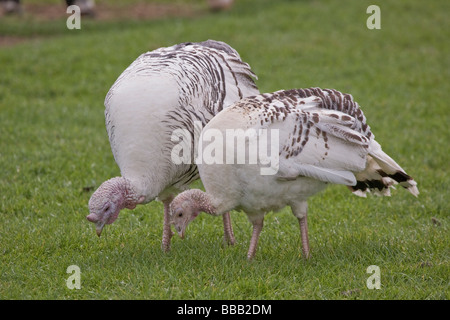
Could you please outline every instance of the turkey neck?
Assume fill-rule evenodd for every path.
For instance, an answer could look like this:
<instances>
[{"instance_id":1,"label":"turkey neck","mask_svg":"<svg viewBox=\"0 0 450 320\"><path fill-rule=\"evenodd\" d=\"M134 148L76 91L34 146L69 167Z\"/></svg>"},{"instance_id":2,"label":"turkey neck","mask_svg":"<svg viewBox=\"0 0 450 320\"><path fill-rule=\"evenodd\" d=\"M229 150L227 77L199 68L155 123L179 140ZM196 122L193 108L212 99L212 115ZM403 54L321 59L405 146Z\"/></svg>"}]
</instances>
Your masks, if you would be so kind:
<instances>
[{"instance_id":1,"label":"turkey neck","mask_svg":"<svg viewBox=\"0 0 450 320\"><path fill-rule=\"evenodd\" d=\"M191 199L196 205L198 210L206 213L211 215L215 215L215 216L220 214L222 213L218 213L212 203L212 197L205 192L201 190L197 189L193 189L183 192L181 195L187 199Z\"/></svg>"}]
</instances>

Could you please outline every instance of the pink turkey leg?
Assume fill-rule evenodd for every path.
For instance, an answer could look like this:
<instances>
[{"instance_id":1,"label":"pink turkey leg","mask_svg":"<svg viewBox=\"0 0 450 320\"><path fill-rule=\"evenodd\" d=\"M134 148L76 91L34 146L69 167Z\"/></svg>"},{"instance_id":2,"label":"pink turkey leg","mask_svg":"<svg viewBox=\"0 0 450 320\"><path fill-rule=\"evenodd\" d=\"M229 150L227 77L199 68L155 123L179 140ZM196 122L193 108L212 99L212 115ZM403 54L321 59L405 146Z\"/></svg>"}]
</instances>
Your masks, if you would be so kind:
<instances>
[{"instance_id":1,"label":"pink turkey leg","mask_svg":"<svg viewBox=\"0 0 450 320\"><path fill-rule=\"evenodd\" d=\"M164 222L163 227L162 246L162 250L166 252L170 251L171 245L171 238L173 235L173 233L171 229L170 218L170 204L173 199L173 195L168 198L163 200L164 208Z\"/></svg>"},{"instance_id":2,"label":"pink turkey leg","mask_svg":"<svg viewBox=\"0 0 450 320\"><path fill-rule=\"evenodd\" d=\"M247 257L250 260L254 257L256 250L258 242L259 236L263 227L263 219L253 222L253 231L248 252Z\"/></svg>"},{"instance_id":3,"label":"pink turkey leg","mask_svg":"<svg viewBox=\"0 0 450 320\"><path fill-rule=\"evenodd\" d=\"M226 212L223 216L224 231L225 241L230 245L234 245L235 243L235 239L232 227L230 215L230 212Z\"/></svg>"}]
</instances>

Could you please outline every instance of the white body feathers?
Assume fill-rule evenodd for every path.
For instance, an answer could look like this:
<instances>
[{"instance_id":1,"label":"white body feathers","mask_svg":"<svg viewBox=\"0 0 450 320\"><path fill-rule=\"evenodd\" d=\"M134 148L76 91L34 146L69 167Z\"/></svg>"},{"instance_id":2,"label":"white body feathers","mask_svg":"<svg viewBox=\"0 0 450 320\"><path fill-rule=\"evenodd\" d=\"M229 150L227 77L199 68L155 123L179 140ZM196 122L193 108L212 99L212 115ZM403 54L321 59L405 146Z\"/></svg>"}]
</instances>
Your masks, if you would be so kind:
<instances>
[{"instance_id":1,"label":"white body feathers","mask_svg":"<svg viewBox=\"0 0 450 320\"><path fill-rule=\"evenodd\" d=\"M170 152L173 145L171 138L172 131L178 127L193 131L193 121L201 121L204 125L219 111L242 98L259 93L251 77L255 77L247 63L242 62L237 52L225 43L209 40L201 43L185 43L166 48L161 48L141 55L124 71L111 88L105 100L105 114L107 130L113 154L123 176L130 181L139 197L145 197L144 203L152 200L166 191L184 189L188 183L198 178L197 168L191 164L176 165L171 161Z\"/></svg>"},{"instance_id":2,"label":"white body feathers","mask_svg":"<svg viewBox=\"0 0 450 320\"><path fill-rule=\"evenodd\" d=\"M278 154L279 160L277 173L272 175L261 175L260 170L261 164L234 164L230 165L212 164L198 164L199 171L207 194L211 195L212 202L217 214L236 208L242 209L248 214L250 219L260 219L266 212L283 208L287 205L297 207L305 203L307 198L325 188L327 183L331 183L347 185L356 195L363 196L369 191L379 194L389 195L389 188L394 184L399 183L414 195L418 194L416 183L398 164L382 151L380 145L376 142L363 114L358 105L350 95L346 95L334 90L311 89L280 91L270 94L264 94L242 100L220 113L206 125L202 134L211 129L219 130L225 135L229 129L256 130L263 129L278 130L279 134ZM202 145L203 150L209 146L207 142Z\"/></svg>"}]
</instances>

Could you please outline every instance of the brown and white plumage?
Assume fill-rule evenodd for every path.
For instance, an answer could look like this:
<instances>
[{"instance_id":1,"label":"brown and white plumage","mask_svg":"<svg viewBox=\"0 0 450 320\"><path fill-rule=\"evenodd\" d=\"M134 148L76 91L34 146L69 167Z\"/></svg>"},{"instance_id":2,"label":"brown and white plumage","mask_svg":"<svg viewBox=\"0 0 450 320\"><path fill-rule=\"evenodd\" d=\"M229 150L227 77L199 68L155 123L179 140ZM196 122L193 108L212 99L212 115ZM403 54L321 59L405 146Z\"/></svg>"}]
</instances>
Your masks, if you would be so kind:
<instances>
[{"instance_id":1,"label":"brown and white plumage","mask_svg":"<svg viewBox=\"0 0 450 320\"><path fill-rule=\"evenodd\" d=\"M98 235L106 224L112 223L122 208L133 208L138 204L148 203L158 197L165 205L163 240L163 247L166 251L170 245L171 230L168 221L168 205L174 194L186 189L188 185L199 177L196 165L192 162L176 164L171 160L171 151L175 143L171 138L173 131L177 129L187 130L193 137L196 121L204 125L218 112L242 98L260 93L252 78L256 78L249 65L242 61L238 53L226 43L212 40L195 43L183 43L145 53L140 56L118 77L105 98L105 121L111 147L116 162L120 168L121 176L105 181L92 196L89 202L90 213L86 219L95 223Z\"/></svg>"},{"instance_id":2,"label":"brown and white plumage","mask_svg":"<svg viewBox=\"0 0 450 320\"><path fill-rule=\"evenodd\" d=\"M188 223L202 210L215 216L236 208L245 211L254 228L248 255L249 259L254 256L259 235L262 228L264 215L268 212L279 210L289 205L300 223L304 256L309 257L309 248L307 232L307 198L325 188L328 183L342 184L348 186L356 195L363 196L368 192L389 196L389 188L398 183L415 196L419 193L415 181L391 158L383 152L366 122L365 116L351 95L328 89L311 88L307 89L280 91L269 94L263 94L243 99L217 115L203 130L202 134L209 130L213 129L226 135L231 130L253 130L257 132L262 129L277 130L279 138L277 149L271 151L277 153L278 159L274 173L270 175L261 175L262 163L252 164L198 164L199 170L206 193L199 190L188 190L178 195L171 204L172 222L179 233L183 234ZM203 150L208 147L208 141L202 144ZM250 135L246 147L250 146L252 137ZM224 149L236 147L227 145Z\"/></svg>"}]
</instances>

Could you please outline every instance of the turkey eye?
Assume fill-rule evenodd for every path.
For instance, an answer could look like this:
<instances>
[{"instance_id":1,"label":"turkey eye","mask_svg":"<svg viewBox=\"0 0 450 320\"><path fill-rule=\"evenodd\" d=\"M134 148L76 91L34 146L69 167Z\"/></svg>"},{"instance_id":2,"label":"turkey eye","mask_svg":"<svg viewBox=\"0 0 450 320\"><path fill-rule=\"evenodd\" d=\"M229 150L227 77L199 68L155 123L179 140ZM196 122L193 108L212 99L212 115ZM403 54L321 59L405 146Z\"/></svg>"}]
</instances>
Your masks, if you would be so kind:
<instances>
[{"instance_id":1,"label":"turkey eye","mask_svg":"<svg viewBox=\"0 0 450 320\"><path fill-rule=\"evenodd\" d=\"M183 213L181 212L177 215L180 217L182 217Z\"/></svg>"},{"instance_id":2,"label":"turkey eye","mask_svg":"<svg viewBox=\"0 0 450 320\"><path fill-rule=\"evenodd\" d=\"M104 208L104 212L105 212L109 211L110 207L109 205Z\"/></svg>"}]
</instances>

